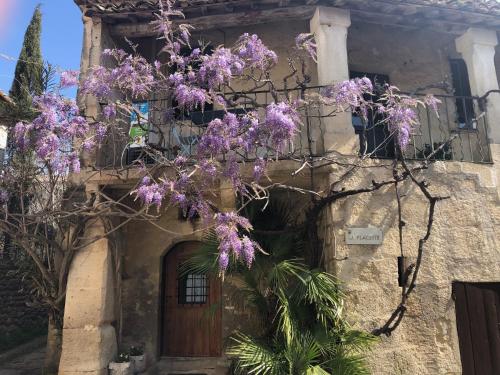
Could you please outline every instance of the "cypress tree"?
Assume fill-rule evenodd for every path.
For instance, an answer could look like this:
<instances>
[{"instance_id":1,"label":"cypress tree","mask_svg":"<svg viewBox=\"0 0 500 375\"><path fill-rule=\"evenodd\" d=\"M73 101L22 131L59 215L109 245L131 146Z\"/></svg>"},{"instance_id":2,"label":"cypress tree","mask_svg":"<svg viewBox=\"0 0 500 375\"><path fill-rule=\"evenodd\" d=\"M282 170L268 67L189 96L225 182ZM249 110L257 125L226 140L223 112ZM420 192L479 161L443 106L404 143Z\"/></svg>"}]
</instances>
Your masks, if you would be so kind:
<instances>
[{"instance_id":1,"label":"cypress tree","mask_svg":"<svg viewBox=\"0 0 500 375\"><path fill-rule=\"evenodd\" d=\"M43 62L40 45L41 25L42 15L40 9L40 5L37 5L30 23L25 33L22 49L16 66L14 80L9 94L20 109L28 109L24 106L30 106L32 96L41 94L43 90Z\"/></svg>"}]
</instances>

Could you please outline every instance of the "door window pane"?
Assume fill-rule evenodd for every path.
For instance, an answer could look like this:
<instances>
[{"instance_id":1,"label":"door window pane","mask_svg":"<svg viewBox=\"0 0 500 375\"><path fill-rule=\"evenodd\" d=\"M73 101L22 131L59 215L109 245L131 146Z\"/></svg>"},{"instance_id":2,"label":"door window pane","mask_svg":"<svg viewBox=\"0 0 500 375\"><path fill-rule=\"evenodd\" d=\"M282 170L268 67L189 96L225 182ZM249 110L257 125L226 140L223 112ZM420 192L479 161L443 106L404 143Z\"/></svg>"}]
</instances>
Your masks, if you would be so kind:
<instances>
[{"instance_id":1,"label":"door window pane","mask_svg":"<svg viewBox=\"0 0 500 375\"><path fill-rule=\"evenodd\" d=\"M208 296L208 280L206 275L200 274L188 274L179 279L179 304L203 304L207 302Z\"/></svg>"}]
</instances>

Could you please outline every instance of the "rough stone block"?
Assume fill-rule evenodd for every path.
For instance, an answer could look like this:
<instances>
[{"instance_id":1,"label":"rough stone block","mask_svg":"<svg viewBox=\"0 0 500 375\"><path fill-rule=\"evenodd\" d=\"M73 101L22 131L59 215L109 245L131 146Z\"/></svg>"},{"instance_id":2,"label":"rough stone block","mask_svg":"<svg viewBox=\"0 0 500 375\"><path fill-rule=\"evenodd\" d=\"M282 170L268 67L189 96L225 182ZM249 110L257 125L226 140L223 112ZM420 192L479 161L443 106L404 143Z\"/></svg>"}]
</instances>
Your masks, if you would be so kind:
<instances>
[{"instance_id":1,"label":"rough stone block","mask_svg":"<svg viewBox=\"0 0 500 375\"><path fill-rule=\"evenodd\" d=\"M94 243L77 254L72 265L68 280L65 311L64 328L82 328L89 323L97 326L114 321L114 313L113 309L114 299L114 276L112 270L112 257L108 247L108 241L103 239Z\"/></svg>"},{"instance_id":2,"label":"rough stone block","mask_svg":"<svg viewBox=\"0 0 500 375\"><path fill-rule=\"evenodd\" d=\"M59 375L76 375L89 374L96 375L107 374L107 368L110 361L116 356L117 350L115 328L109 325L99 327L93 326L88 326L82 329L65 329L63 339L63 348L59 370Z\"/></svg>"}]
</instances>

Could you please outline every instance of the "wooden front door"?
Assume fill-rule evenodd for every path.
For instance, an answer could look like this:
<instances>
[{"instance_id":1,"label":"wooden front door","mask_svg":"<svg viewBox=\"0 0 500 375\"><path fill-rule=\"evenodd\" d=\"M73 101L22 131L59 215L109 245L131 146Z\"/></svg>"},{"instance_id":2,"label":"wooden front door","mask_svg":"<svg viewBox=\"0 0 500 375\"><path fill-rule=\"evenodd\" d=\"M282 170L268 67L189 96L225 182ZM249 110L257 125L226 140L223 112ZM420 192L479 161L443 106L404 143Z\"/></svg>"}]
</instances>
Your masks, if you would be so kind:
<instances>
[{"instance_id":1,"label":"wooden front door","mask_svg":"<svg viewBox=\"0 0 500 375\"><path fill-rule=\"evenodd\" d=\"M201 244L197 242L183 242L171 249L165 257L163 268L164 273L163 294L163 322L162 355L173 357L215 357L221 355L221 283L218 278L200 274L179 275L180 265L194 253Z\"/></svg>"},{"instance_id":2,"label":"wooden front door","mask_svg":"<svg viewBox=\"0 0 500 375\"><path fill-rule=\"evenodd\" d=\"M455 301L457 326L462 365L464 375L500 375L500 283L470 283L454 282L453 287L453 294Z\"/></svg>"}]
</instances>

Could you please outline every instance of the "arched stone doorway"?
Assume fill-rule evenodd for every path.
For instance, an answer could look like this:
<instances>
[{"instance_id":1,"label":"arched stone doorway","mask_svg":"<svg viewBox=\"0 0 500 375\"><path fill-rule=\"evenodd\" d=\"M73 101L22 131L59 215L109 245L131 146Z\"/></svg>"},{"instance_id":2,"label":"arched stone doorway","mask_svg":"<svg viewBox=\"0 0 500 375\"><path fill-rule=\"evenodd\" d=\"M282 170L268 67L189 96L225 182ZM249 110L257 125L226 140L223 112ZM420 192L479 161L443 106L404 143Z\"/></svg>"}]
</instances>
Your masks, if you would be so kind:
<instances>
[{"instance_id":1,"label":"arched stone doorway","mask_svg":"<svg viewBox=\"0 0 500 375\"><path fill-rule=\"evenodd\" d=\"M217 357L221 355L221 283L219 278L200 274L194 274L180 275L179 269L181 264L187 259L201 246L200 242L193 241L180 243L171 248L163 260L161 354L168 357Z\"/></svg>"}]
</instances>

